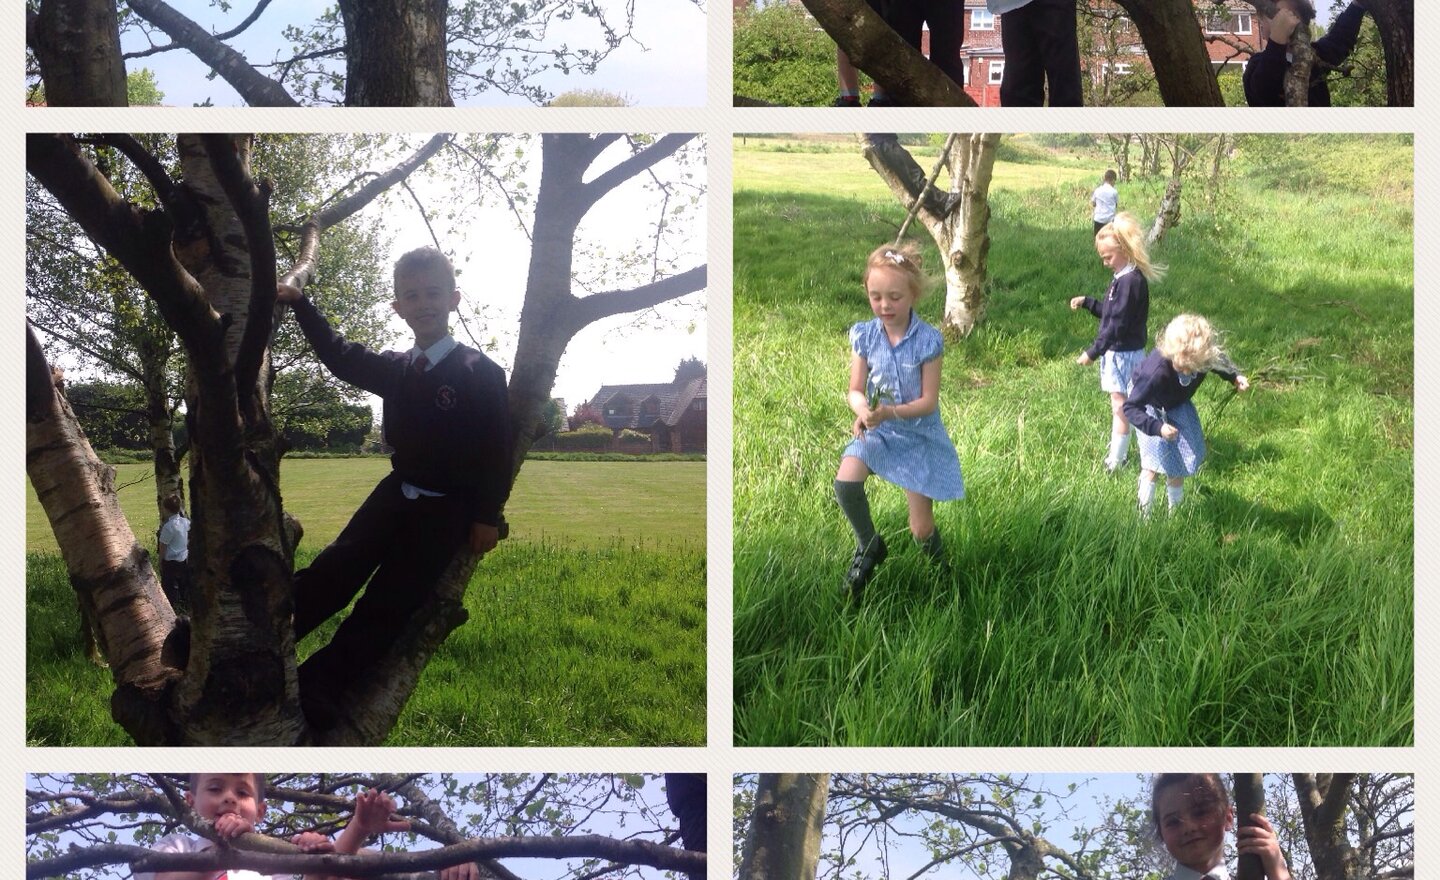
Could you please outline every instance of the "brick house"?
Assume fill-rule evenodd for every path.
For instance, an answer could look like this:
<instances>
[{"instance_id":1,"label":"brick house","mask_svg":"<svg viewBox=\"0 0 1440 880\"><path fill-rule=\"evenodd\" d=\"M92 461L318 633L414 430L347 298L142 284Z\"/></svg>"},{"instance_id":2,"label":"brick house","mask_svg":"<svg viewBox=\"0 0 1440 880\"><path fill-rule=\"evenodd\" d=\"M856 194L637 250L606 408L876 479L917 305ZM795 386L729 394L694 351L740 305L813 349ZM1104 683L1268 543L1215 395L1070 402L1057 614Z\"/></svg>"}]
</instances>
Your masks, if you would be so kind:
<instances>
[{"instance_id":1,"label":"brick house","mask_svg":"<svg viewBox=\"0 0 1440 880\"><path fill-rule=\"evenodd\" d=\"M1105 90L1107 79L1123 77L1134 72L1135 66L1150 64L1138 35L1118 7L1102 1L1094 17L1080 14L1079 24L1082 29L1090 25L1090 50L1082 60L1082 75L1087 79L1092 93ZM1000 106L999 89L1005 62L1001 41L1002 16L991 14L983 0L964 0L965 11L963 48L960 53L964 63L964 90L981 106ZM1212 65L1218 69L1227 64L1238 64L1242 70L1249 54L1263 47L1259 17L1248 3L1227 0L1223 13L1207 13L1202 24ZM922 36L921 52L929 55L929 35L927 30ZM1209 0L1196 0L1197 4L1211 9L1216 5ZM752 0L733 0L736 9L748 5ZM784 0L798 6L800 0ZM1082 32L1082 50L1086 44Z\"/></svg>"},{"instance_id":2,"label":"brick house","mask_svg":"<svg viewBox=\"0 0 1440 880\"><path fill-rule=\"evenodd\" d=\"M707 445L707 381L704 375L677 383L602 386L590 402L617 438L626 429L651 435L650 452L705 452Z\"/></svg>"}]
</instances>

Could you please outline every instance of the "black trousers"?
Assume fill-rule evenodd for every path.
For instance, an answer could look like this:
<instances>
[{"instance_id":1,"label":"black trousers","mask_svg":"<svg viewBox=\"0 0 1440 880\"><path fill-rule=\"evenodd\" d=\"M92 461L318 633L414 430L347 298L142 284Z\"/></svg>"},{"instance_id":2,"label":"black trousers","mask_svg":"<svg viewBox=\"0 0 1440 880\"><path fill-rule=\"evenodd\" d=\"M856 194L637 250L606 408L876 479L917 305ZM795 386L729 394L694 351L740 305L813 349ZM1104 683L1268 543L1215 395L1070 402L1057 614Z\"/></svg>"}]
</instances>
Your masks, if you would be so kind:
<instances>
[{"instance_id":1,"label":"black trousers","mask_svg":"<svg viewBox=\"0 0 1440 880\"><path fill-rule=\"evenodd\" d=\"M295 575L295 627L297 640L343 609L363 587L365 591L328 645L313 654L301 667L302 687L310 683L339 681L388 648L421 604L433 594L434 588L457 549L468 539L469 518L455 497L404 498L399 477L392 473L379 483L340 534L309 566Z\"/></svg>"},{"instance_id":2,"label":"black trousers","mask_svg":"<svg viewBox=\"0 0 1440 880\"><path fill-rule=\"evenodd\" d=\"M173 608L178 611L188 609L190 602L190 574L187 560L161 560L161 580L162 590Z\"/></svg>"},{"instance_id":3,"label":"black trousers","mask_svg":"<svg viewBox=\"0 0 1440 880\"><path fill-rule=\"evenodd\" d=\"M706 803L707 797L707 776L702 773L665 773L667 802L679 823L682 843L685 849L695 851L707 851ZM689 880L705 880L705 873L690 873Z\"/></svg>"},{"instance_id":4,"label":"black trousers","mask_svg":"<svg viewBox=\"0 0 1440 880\"><path fill-rule=\"evenodd\" d=\"M959 86L964 85L964 65L959 55L963 44L965 11L963 0L890 0L885 7L884 16L888 24L913 47L920 50L923 27L928 24L930 35L930 60Z\"/></svg>"},{"instance_id":5,"label":"black trousers","mask_svg":"<svg viewBox=\"0 0 1440 880\"><path fill-rule=\"evenodd\" d=\"M1001 35L1006 64L1000 92L1002 107L1044 106L1046 84L1048 79L1051 106L1082 106L1082 89L1077 31L1076 0L1032 0L1026 5L1001 15Z\"/></svg>"}]
</instances>

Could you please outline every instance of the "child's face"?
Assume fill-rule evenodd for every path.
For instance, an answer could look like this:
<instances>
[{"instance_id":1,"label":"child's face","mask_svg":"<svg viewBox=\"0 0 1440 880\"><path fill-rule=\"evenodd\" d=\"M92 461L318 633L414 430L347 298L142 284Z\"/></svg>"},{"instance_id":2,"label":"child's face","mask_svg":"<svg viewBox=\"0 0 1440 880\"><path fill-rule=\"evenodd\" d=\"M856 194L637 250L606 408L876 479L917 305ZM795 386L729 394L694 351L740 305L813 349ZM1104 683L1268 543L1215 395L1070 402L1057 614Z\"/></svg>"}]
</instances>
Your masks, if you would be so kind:
<instances>
[{"instance_id":1,"label":"child's face","mask_svg":"<svg viewBox=\"0 0 1440 880\"><path fill-rule=\"evenodd\" d=\"M448 333L448 314L458 306L459 293L451 284L446 274L438 268L421 267L395 275L395 298L392 308L410 327L420 347L427 347Z\"/></svg>"},{"instance_id":2,"label":"child's face","mask_svg":"<svg viewBox=\"0 0 1440 880\"><path fill-rule=\"evenodd\" d=\"M230 774L199 774L197 783L193 791L187 793L186 800L201 817L212 821L220 815L234 813L254 825L264 813L264 803L258 799L253 774L247 773Z\"/></svg>"},{"instance_id":3,"label":"child's face","mask_svg":"<svg viewBox=\"0 0 1440 880\"><path fill-rule=\"evenodd\" d=\"M894 326L908 322L910 310L914 303L915 298L907 276L901 271L883 266L870 268L866 281L867 293L873 314L888 326Z\"/></svg>"},{"instance_id":4,"label":"child's face","mask_svg":"<svg viewBox=\"0 0 1440 880\"><path fill-rule=\"evenodd\" d=\"M1182 785L1170 786L1162 790L1157 800L1159 826L1163 842L1170 853L1180 864L1202 873L1219 864L1223 857L1224 835L1233 817L1232 810L1203 785Z\"/></svg>"},{"instance_id":5,"label":"child's face","mask_svg":"<svg viewBox=\"0 0 1440 880\"><path fill-rule=\"evenodd\" d=\"M1129 263L1128 256L1118 242L1109 238L1101 238L1096 241L1096 249L1104 266L1113 272L1119 270Z\"/></svg>"}]
</instances>

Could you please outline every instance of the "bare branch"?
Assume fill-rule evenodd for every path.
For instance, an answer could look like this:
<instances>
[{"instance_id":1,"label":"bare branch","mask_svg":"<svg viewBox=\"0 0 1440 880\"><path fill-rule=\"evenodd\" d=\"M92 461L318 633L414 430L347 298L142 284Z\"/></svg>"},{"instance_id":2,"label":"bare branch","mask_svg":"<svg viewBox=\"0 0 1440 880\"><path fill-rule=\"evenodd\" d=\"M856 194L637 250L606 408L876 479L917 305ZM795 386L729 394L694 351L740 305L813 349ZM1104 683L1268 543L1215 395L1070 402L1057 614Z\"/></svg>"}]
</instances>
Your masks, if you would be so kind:
<instances>
[{"instance_id":1,"label":"bare branch","mask_svg":"<svg viewBox=\"0 0 1440 880\"><path fill-rule=\"evenodd\" d=\"M262 75L239 53L161 0L127 0L130 7L140 16L160 29L210 67L239 93L250 106L294 107L301 106L280 84Z\"/></svg>"}]
</instances>

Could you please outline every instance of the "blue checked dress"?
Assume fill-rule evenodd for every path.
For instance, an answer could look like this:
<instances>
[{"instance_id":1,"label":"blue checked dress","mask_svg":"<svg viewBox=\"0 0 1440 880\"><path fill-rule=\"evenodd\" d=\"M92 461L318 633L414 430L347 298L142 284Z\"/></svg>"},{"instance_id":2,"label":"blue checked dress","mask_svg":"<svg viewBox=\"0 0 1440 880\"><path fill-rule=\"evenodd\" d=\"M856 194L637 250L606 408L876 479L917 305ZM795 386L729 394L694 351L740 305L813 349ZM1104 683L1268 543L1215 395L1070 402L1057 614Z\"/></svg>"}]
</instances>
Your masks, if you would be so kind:
<instances>
[{"instance_id":1,"label":"blue checked dress","mask_svg":"<svg viewBox=\"0 0 1440 880\"><path fill-rule=\"evenodd\" d=\"M888 420L851 441L842 454L860 458L873 473L898 486L938 501L964 498L964 486L958 454L943 425L938 410L918 418ZM879 318L853 325L849 334L853 351L865 359L870 369L866 393L871 394L879 387L883 403L905 404L922 395L922 365L943 355L943 338L940 332L917 317L912 310L908 332L893 348Z\"/></svg>"},{"instance_id":2,"label":"blue checked dress","mask_svg":"<svg viewBox=\"0 0 1440 880\"><path fill-rule=\"evenodd\" d=\"M1206 457L1206 446L1198 413L1191 400L1207 373L1188 374L1180 372L1156 349L1149 354L1133 374L1133 386L1124 406L1125 417L1140 432L1137 439L1143 469L1164 474L1169 477L1189 477L1197 472ZM1167 441L1159 434L1164 423L1173 425L1180 434L1174 441ZM1239 375L1234 371L1216 368L1209 371L1233 383Z\"/></svg>"}]
</instances>

